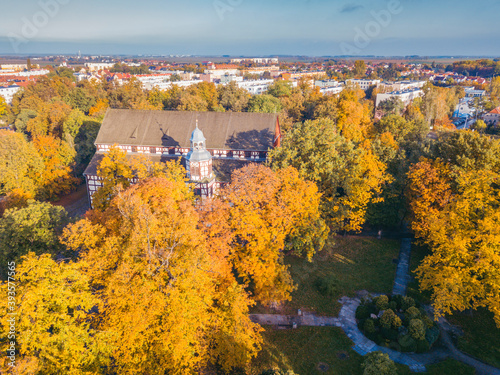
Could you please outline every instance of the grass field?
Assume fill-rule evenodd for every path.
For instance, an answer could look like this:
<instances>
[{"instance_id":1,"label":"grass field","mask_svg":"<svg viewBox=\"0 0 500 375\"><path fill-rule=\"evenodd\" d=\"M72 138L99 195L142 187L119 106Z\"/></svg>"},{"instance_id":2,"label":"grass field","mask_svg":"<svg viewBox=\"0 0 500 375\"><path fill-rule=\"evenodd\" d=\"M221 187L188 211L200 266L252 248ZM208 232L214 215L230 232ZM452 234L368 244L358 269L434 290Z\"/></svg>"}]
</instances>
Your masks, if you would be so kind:
<instances>
[{"instance_id":1,"label":"grass field","mask_svg":"<svg viewBox=\"0 0 500 375\"><path fill-rule=\"evenodd\" d=\"M322 374L335 375L357 375L362 373L361 369L362 357L350 349L352 343L340 328L330 327L304 327L294 330L277 330L267 326L264 334L265 344L263 350L253 364L252 374L258 374L266 369L277 368L284 370L293 370L296 374L305 375L318 375ZM320 370L320 365L325 365L329 368L325 371Z\"/></svg>"},{"instance_id":2,"label":"grass field","mask_svg":"<svg viewBox=\"0 0 500 375\"><path fill-rule=\"evenodd\" d=\"M298 287L292 296L292 300L281 309L280 313L295 313L298 308L324 315L338 316L340 304L336 301L343 295L352 296L356 291L365 289L371 292L389 293L392 288L396 265L393 260L398 258L400 241L359 237L335 237L322 252L316 254L312 262L292 256L287 259L294 282ZM341 329L329 327L301 327L295 330L278 330L271 327L265 327L265 344L258 358L253 362L251 373L258 374L263 370L276 367L286 370L291 370L300 375L332 374L339 375L362 375L362 357L351 349L352 342ZM333 296L325 296L319 293L315 286L315 281L321 277L325 278L334 277L337 281L337 288ZM410 373L406 366L398 366L402 375ZM270 312L261 306L253 312ZM326 364L329 370L323 371L319 367Z\"/></svg>"},{"instance_id":3,"label":"grass field","mask_svg":"<svg viewBox=\"0 0 500 375\"><path fill-rule=\"evenodd\" d=\"M458 349L475 357L493 366L500 368L500 329L495 326L492 313L485 309L480 309L476 311L464 313L457 313L452 316L447 317L451 324L461 327L464 332L464 336L458 338Z\"/></svg>"},{"instance_id":4,"label":"grass field","mask_svg":"<svg viewBox=\"0 0 500 375\"><path fill-rule=\"evenodd\" d=\"M363 290L379 293L390 293L392 289L396 266L393 260L398 258L399 253L400 241L396 240L377 239L364 237L335 237L333 243L327 245L324 250L316 255L312 262L296 257L291 257L287 259L294 282L297 286L297 290L292 293L292 301L286 305L286 309L291 312L301 309L324 315L337 316L341 305L336 301L344 295L353 296L356 291ZM315 283L319 278L334 278L337 282L336 292L329 296L325 296L318 292Z\"/></svg>"}]
</instances>

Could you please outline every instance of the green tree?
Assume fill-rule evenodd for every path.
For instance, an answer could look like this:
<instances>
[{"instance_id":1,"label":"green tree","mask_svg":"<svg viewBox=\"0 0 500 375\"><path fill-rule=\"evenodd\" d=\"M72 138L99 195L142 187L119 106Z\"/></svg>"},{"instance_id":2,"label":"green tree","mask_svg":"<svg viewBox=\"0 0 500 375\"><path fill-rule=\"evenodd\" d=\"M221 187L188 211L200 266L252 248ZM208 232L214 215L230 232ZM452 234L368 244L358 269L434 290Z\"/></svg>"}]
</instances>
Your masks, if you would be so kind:
<instances>
[{"instance_id":1,"label":"green tree","mask_svg":"<svg viewBox=\"0 0 500 375\"><path fill-rule=\"evenodd\" d=\"M262 94L260 95L256 95L251 97L248 103L248 112L271 113L279 113L282 109L282 105L279 99L273 96L266 94Z\"/></svg>"},{"instance_id":2,"label":"green tree","mask_svg":"<svg viewBox=\"0 0 500 375\"><path fill-rule=\"evenodd\" d=\"M363 371L363 375L397 375L397 369L393 361L389 358L388 354L387 354L378 351L367 354L362 364Z\"/></svg>"},{"instance_id":3,"label":"green tree","mask_svg":"<svg viewBox=\"0 0 500 375\"><path fill-rule=\"evenodd\" d=\"M291 83L287 81L281 80L277 80L279 81L276 81L268 88L267 93L272 96L276 98L289 97L292 93L293 89Z\"/></svg>"},{"instance_id":4,"label":"green tree","mask_svg":"<svg viewBox=\"0 0 500 375\"><path fill-rule=\"evenodd\" d=\"M322 194L322 206L323 214L332 231L351 230L359 230L364 221L368 203L380 192L381 186L386 180L385 167L369 148L357 146L337 133L333 121L326 118L302 123L296 123L283 139L281 147L272 150L269 159L273 168L278 169L292 166L298 170L302 178L315 182Z\"/></svg>"},{"instance_id":5,"label":"green tree","mask_svg":"<svg viewBox=\"0 0 500 375\"><path fill-rule=\"evenodd\" d=\"M31 200L25 208L6 210L3 217L0 220L0 255L2 264L6 264L11 261L18 261L22 256L32 252L38 255L45 253L56 254L64 250L58 239L64 227L68 222L68 217L64 208L47 203L43 203Z\"/></svg>"},{"instance_id":6,"label":"green tree","mask_svg":"<svg viewBox=\"0 0 500 375\"><path fill-rule=\"evenodd\" d=\"M248 106L248 102L251 96L245 89L239 88L235 82L231 82L227 85L220 85L217 89L219 97L219 101L226 111L241 112L245 110Z\"/></svg>"}]
</instances>

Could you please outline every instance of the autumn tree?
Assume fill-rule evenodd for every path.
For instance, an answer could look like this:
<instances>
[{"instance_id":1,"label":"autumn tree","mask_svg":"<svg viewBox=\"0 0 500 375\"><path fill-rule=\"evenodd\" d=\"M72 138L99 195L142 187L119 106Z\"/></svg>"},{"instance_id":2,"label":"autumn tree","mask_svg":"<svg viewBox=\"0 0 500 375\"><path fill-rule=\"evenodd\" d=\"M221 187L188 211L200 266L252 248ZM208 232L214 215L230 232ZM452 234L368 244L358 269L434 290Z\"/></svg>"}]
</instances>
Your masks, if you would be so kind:
<instances>
[{"instance_id":1,"label":"autumn tree","mask_svg":"<svg viewBox=\"0 0 500 375\"><path fill-rule=\"evenodd\" d=\"M53 199L62 194L68 193L77 185L78 181L71 173L71 166L74 162L75 152L67 143L51 136L42 136L34 139L33 143L44 163L44 168L37 176L39 188L38 196L44 199Z\"/></svg>"},{"instance_id":2,"label":"autumn tree","mask_svg":"<svg viewBox=\"0 0 500 375\"><path fill-rule=\"evenodd\" d=\"M366 74L366 63L362 60L356 60L354 64L354 73L356 77L361 78L365 76Z\"/></svg>"},{"instance_id":3,"label":"autumn tree","mask_svg":"<svg viewBox=\"0 0 500 375\"><path fill-rule=\"evenodd\" d=\"M338 133L348 140L358 143L363 142L372 137L373 129L373 123L371 118L371 114L373 109L368 101L362 102L361 100L364 96L364 92L361 90L356 90L346 89L339 95L337 103L337 118L335 123Z\"/></svg>"},{"instance_id":4,"label":"autumn tree","mask_svg":"<svg viewBox=\"0 0 500 375\"><path fill-rule=\"evenodd\" d=\"M90 326L89 312L98 302L89 287L90 282L88 276L81 272L81 266L77 263L56 262L47 254L37 256L33 253L28 253L16 267L16 305L14 312L7 307L7 298L2 299L0 317L2 329L2 351L6 353L11 339L7 339L9 312L15 313L16 340L16 368L9 368L4 354L1 365L2 373L36 374L41 373L60 375L71 374L96 374L98 362L104 358L98 332ZM0 289L6 296L8 283L1 283Z\"/></svg>"},{"instance_id":5,"label":"autumn tree","mask_svg":"<svg viewBox=\"0 0 500 375\"><path fill-rule=\"evenodd\" d=\"M32 252L38 255L45 253L56 254L64 250L59 242L58 237L62 232L64 226L68 223L68 219L66 211L61 207L52 205L48 203L43 203L30 200L26 208L12 209L6 210L2 218L0 218L0 254L2 265L12 261L18 261L22 256Z\"/></svg>"},{"instance_id":6,"label":"autumn tree","mask_svg":"<svg viewBox=\"0 0 500 375\"><path fill-rule=\"evenodd\" d=\"M2 97L0 97L0 118L7 114L7 105L4 98Z\"/></svg>"},{"instance_id":7,"label":"autumn tree","mask_svg":"<svg viewBox=\"0 0 500 375\"><path fill-rule=\"evenodd\" d=\"M99 299L99 316L95 323L97 329L109 333L106 343L112 350L114 369L122 374L151 373L194 374L209 363L218 363L226 370L243 365L256 355L261 343L260 327L248 319L248 307L252 302L230 272L220 272L229 268L226 257L212 253L216 248L207 246L206 235L195 207L193 193L183 179L150 178L118 193L107 210L95 216L93 221L83 220L66 229L64 241L69 248L79 252L86 265L85 271L91 278L93 287Z\"/></svg>"},{"instance_id":8,"label":"autumn tree","mask_svg":"<svg viewBox=\"0 0 500 375\"><path fill-rule=\"evenodd\" d=\"M433 305L438 316L456 311L486 307L493 313L496 324L500 327L500 283L497 270L500 266L499 254L500 238L500 218L498 209L500 201L500 174L491 171L482 170L461 173L456 179L456 185L453 197L440 211L427 214L424 220L428 227L424 239L433 252L425 258L417 270L421 288L432 291Z\"/></svg>"},{"instance_id":9,"label":"autumn tree","mask_svg":"<svg viewBox=\"0 0 500 375\"><path fill-rule=\"evenodd\" d=\"M327 119L296 123L283 140L281 147L273 150L270 154L270 158L273 168L278 169L290 166L297 168L301 176L306 179L315 182L322 194L322 208L324 217L328 219L328 224L333 231L350 230L359 230L364 222L367 205L380 191L381 186L386 180L385 167L369 148L364 145L358 147L352 142L338 134L332 121Z\"/></svg>"},{"instance_id":10,"label":"autumn tree","mask_svg":"<svg viewBox=\"0 0 500 375\"><path fill-rule=\"evenodd\" d=\"M417 237L429 246L430 252L416 271L422 288L432 292L433 303L438 315L472 308L485 307L493 312L496 322L500 327L500 310L498 304L500 287L493 270L498 267L498 234L499 166L498 162L499 142L476 132L461 131L442 135L433 152L434 160L423 159L412 167L409 174L409 202L412 213L412 226Z\"/></svg>"},{"instance_id":11,"label":"autumn tree","mask_svg":"<svg viewBox=\"0 0 500 375\"><path fill-rule=\"evenodd\" d=\"M235 237L232 246L233 266L246 284L252 284L254 298L266 304L275 301L289 300L293 285L292 279L283 260L283 249L289 249L298 255L304 255L310 260L314 252L322 248L328 233L320 214L320 197L314 184L303 180L295 169L289 167L273 172L270 168L260 165L252 164L233 173L232 181L221 195L228 205L227 213L230 225Z\"/></svg>"},{"instance_id":12,"label":"autumn tree","mask_svg":"<svg viewBox=\"0 0 500 375\"><path fill-rule=\"evenodd\" d=\"M239 88L235 82L231 82L226 85L222 85L218 86L217 90L219 98L219 102L226 111L241 112L245 110L248 106L248 102L251 96L245 89Z\"/></svg>"},{"instance_id":13,"label":"autumn tree","mask_svg":"<svg viewBox=\"0 0 500 375\"><path fill-rule=\"evenodd\" d=\"M41 172L44 168L43 160L38 153L33 144L28 142L20 133L16 133L4 130L0 130L0 194L5 194L15 189L20 189L34 196L37 192L37 174Z\"/></svg>"}]
</instances>

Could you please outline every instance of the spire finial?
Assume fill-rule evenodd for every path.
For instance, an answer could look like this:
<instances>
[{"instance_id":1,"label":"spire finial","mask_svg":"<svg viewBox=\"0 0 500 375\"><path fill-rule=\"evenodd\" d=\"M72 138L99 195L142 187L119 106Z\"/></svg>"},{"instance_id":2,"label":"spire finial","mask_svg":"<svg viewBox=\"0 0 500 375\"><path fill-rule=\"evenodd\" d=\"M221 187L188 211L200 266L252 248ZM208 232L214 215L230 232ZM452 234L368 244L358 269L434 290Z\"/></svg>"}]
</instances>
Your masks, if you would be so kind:
<instances>
[{"instance_id":1,"label":"spire finial","mask_svg":"<svg viewBox=\"0 0 500 375\"><path fill-rule=\"evenodd\" d=\"M196 120L196 127L198 130L198 117Z\"/></svg>"}]
</instances>

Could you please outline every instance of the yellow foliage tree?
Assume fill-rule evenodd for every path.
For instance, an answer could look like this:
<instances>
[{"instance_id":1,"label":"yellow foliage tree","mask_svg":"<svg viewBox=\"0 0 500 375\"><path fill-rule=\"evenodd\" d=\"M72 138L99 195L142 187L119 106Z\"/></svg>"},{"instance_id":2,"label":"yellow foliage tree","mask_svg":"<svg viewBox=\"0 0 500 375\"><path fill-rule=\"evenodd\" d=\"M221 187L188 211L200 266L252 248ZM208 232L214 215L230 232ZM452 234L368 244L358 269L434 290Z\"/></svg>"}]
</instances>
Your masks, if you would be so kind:
<instances>
[{"instance_id":1,"label":"yellow foliage tree","mask_svg":"<svg viewBox=\"0 0 500 375\"><path fill-rule=\"evenodd\" d=\"M262 165L250 165L233 173L232 182L222 194L228 205L229 222L235 237L232 253L234 267L245 281L254 285L254 298L266 304L276 301L290 300L290 292L294 289L292 280L283 261L283 250L288 243L300 253L305 253L310 260L316 249L322 248L328 232L320 214L320 196L315 185L300 178L298 172L292 168L285 168L276 172Z\"/></svg>"},{"instance_id":2,"label":"yellow foliage tree","mask_svg":"<svg viewBox=\"0 0 500 375\"><path fill-rule=\"evenodd\" d=\"M16 342L17 364L14 369L9 367L4 355L2 359L2 373L27 374L43 373L59 375L72 374L97 374L96 363L101 352L100 341L100 334L90 327L89 311L96 305L97 301L89 288L89 278L80 271L80 264L74 263L54 262L48 254L37 257L32 252L16 267L16 305L7 305L7 298L1 298L0 319L4 339L9 331L7 319L13 317L10 312L15 313L15 337L2 341L2 353L6 352L11 340ZM2 295L7 296L8 282L1 285Z\"/></svg>"},{"instance_id":3,"label":"yellow foliage tree","mask_svg":"<svg viewBox=\"0 0 500 375\"><path fill-rule=\"evenodd\" d=\"M482 170L461 173L456 179L457 186L455 196L439 211L433 210L426 214L425 242L432 248L432 254L428 255L416 271L422 288L432 292L433 302L437 317L457 310L461 311L472 308L486 307L493 313L496 324L500 328L500 279L498 273L500 266L500 212L498 208L500 204L500 175L494 171Z\"/></svg>"},{"instance_id":4,"label":"yellow foliage tree","mask_svg":"<svg viewBox=\"0 0 500 375\"><path fill-rule=\"evenodd\" d=\"M175 181L162 178L150 178L118 193L107 210L90 221L84 220L68 228L63 236L67 247L79 252L87 265L86 272L91 278L100 300L99 309L100 315L96 322L98 329L109 333L107 344L112 350L116 371L122 374L148 373L194 374L209 363L219 362L227 371L236 366L241 366L256 355L260 347L260 327L248 319L248 307L252 301L230 273L217 271L229 267L217 264L228 260L224 257L212 257L211 247L206 244L206 232L201 229L192 191L183 179Z\"/></svg>"}]
</instances>

